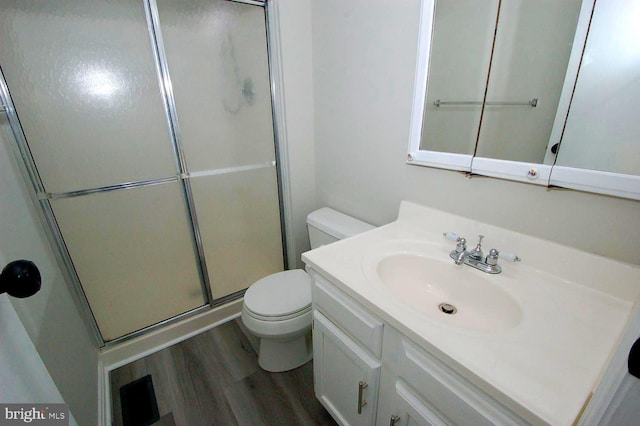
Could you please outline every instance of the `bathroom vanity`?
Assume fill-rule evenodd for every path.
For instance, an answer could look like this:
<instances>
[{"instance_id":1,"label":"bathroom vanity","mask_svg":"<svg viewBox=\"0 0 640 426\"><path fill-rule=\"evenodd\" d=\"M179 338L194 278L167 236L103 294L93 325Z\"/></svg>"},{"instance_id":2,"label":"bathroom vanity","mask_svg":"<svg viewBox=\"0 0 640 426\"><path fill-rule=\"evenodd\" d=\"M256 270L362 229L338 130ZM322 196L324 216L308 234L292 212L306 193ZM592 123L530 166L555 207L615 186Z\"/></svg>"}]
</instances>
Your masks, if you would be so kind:
<instances>
[{"instance_id":1,"label":"bathroom vanity","mask_svg":"<svg viewBox=\"0 0 640 426\"><path fill-rule=\"evenodd\" d=\"M302 256L312 277L314 366L315 395L339 423L352 425L465 424L576 424L591 397L639 299L640 268L403 201L397 222L306 253ZM483 246L517 253L522 262L499 261L503 272L491 275L463 264L456 265L449 255L457 246L442 236L447 231L463 235L471 242L474 235L485 235Z\"/></svg>"}]
</instances>

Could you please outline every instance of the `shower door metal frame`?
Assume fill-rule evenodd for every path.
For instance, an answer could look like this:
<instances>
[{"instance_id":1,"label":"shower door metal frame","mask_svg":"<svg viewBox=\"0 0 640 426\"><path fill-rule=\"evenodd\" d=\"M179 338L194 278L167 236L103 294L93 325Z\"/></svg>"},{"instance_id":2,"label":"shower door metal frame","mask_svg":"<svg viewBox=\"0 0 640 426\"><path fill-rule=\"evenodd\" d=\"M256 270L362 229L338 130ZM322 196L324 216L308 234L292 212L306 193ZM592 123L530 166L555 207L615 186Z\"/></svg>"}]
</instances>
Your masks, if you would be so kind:
<instances>
[{"instance_id":1,"label":"shower door metal frame","mask_svg":"<svg viewBox=\"0 0 640 426\"><path fill-rule=\"evenodd\" d=\"M286 116L284 104L284 91L280 35L279 8L279 0L264 0L266 36L268 61L270 77L270 87L274 136L275 156L277 163L277 172L281 230L284 264L284 270L296 265L295 245L293 226L293 203L290 185L291 177L288 153L288 142L286 128ZM247 0L234 0L240 2L247 2Z\"/></svg>"},{"instance_id":2,"label":"shower door metal frame","mask_svg":"<svg viewBox=\"0 0 640 426\"><path fill-rule=\"evenodd\" d=\"M242 297L246 290L241 290L217 299L213 297L189 178L203 175L234 172L266 167L276 167L283 255L283 265L285 269L292 260L288 258L290 238L291 203L288 185L288 161L280 145L280 135L284 133L281 74L279 39L271 26L279 24L269 10L273 3L250 0L230 0L235 2L264 8L273 128L275 156L276 161L260 164L207 172L188 173L182 146L176 108L160 26L156 0L143 0L148 30L168 128L176 161L178 175L152 180L126 183L63 193L46 193L27 142L26 137L13 103L5 77L0 68L0 98L2 110L7 116L14 140L13 151L24 179L30 182L30 196L35 204L46 234L54 248L55 254L76 304L98 346L108 347L148 333L166 325L180 321ZM105 342L96 321L49 201L56 199L82 196L97 193L163 184L179 180L182 189L191 229L204 299L204 305L111 340Z\"/></svg>"},{"instance_id":3,"label":"shower door metal frame","mask_svg":"<svg viewBox=\"0 0 640 426\"><path fill-rule=\"evenodd\" d=\"M185 198L198 259L200 277L205 299L205 305L212 305L213 299L200 231L198 224L190 182L186 177L187 168L181 140L181 136L169 70L161 32L157 5L155 0L144 0L145 13L158 77L160 82L160 88L164 104L165 113L175 155L180 182Z\"/></svg>"}]
</instances>

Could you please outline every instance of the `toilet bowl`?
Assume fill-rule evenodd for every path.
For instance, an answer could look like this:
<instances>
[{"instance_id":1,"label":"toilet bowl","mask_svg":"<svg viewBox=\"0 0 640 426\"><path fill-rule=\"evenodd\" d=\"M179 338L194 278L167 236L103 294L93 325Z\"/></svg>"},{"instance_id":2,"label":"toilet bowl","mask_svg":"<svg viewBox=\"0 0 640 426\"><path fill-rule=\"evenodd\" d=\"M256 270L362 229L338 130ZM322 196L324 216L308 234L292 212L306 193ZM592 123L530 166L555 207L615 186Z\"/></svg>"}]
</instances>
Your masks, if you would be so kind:
<instances>
[{"instance_id":1,"label":"toilet bowl","mask_svg":"<svg viewBox=\"0 0 640 426\"><path fill-rule=\"evenodd\" d=\"M294 269L273 274L259 280L249 287L245 293L241 316L243 324L254 335L259 338L259 352L258 363L262 369L272 372L288 371L304 364L312 359L311 330L312 315L311 302L311 285L310 278L304 270ZM314 248L375 228L370 225L328 208L324 208L311 213L307 218L311 247Z\"/></svg>"},{"instance_id":2,"label":"toilet bowl","mask_svg":"<svg viewBox=\"0 0 640 426\"><path fill-rule=\"evenodd\" d=\"M311 287L310 280L306 272L300 269L296 269L269 275L255 283L246 291L242 311L242 321L249 331L260 339L259 356L258 360L260 367L267 371L276 372L286 371L307 363L312 357L311 341L308 337L311 327L312 312L311 307Z\"/></svg>"}]
</instances>

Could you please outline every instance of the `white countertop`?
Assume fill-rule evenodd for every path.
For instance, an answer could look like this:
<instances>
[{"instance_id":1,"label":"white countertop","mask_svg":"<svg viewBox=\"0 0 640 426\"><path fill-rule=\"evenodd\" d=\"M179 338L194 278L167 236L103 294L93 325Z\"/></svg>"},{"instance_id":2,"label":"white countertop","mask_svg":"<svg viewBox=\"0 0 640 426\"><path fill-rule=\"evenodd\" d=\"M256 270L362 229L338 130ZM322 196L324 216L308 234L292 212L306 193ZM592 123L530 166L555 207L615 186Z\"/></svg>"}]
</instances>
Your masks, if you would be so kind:
<instances>
[{"instance_id":1,"label":"white countertop","mask_svg":"<svg viewBox=\"0 0 640 426\"><path fill-rule=\"evenodd\" d=\"M310 266L425 349L430 351L475 384L529 420L557 425L572 424L596 386L619 339L640 295L640 268L545 241L403 201L398 221L342 241L305 253L302 259ZM498 286L518 302L523 315L516 325L496 331L471 330L430 318L399 300L371 271L375 261L391 247L409 246L416 241L427 241L449 261L452 268L465 268ZM471 248L476 234L485 234L485 251L492 247L517 252L523 262L513 263L500 260L504 272L498 275L490 275L466 266L456 266L447 256L456 244L441 237L446 230L467 237Z\"/></svg>"}]
</instances>

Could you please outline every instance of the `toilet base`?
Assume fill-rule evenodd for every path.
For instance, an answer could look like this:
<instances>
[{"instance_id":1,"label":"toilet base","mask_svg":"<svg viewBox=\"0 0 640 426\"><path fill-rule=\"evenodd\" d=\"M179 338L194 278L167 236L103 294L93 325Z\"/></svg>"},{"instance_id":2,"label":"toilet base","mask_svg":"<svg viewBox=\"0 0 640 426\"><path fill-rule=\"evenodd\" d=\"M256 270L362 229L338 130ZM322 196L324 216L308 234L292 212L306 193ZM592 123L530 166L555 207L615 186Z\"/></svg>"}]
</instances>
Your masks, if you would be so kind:
<instances>
[{"instance_id":1,"label":"toilet base","mask_svg":"<svg viewBox=\"0 0 640 426\"><path fill-rule=\"evenodd\" d=\"M258 361L260 367L269 372L282 372L294 369L306 363L312 359L312 346L310 333L290 339L279 339L261 338Z\"/></svg>"}]
</instances>

